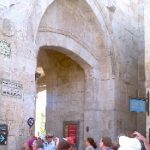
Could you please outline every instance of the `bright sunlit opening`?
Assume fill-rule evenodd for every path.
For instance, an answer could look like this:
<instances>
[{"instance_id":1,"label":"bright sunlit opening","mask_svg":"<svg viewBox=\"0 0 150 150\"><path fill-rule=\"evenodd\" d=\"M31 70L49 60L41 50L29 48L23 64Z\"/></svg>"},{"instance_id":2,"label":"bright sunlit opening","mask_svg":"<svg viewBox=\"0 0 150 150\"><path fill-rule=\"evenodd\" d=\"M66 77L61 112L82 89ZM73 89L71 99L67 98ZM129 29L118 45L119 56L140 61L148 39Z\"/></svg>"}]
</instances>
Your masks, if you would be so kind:
<instances>
[{"instance_id":1,"label":"bright sunlit opening","mask_svg":"<svg viewBox=\"0 0 150 150\"><path fill-rule=\"evenodd\" d=\"M36 114L35 129L35 134L36 136L40 136L45 134L45 130L46 114L46 90L45 90L41 92L40 91L37 95L36 104Z\"/></svg>"}]
</instances>

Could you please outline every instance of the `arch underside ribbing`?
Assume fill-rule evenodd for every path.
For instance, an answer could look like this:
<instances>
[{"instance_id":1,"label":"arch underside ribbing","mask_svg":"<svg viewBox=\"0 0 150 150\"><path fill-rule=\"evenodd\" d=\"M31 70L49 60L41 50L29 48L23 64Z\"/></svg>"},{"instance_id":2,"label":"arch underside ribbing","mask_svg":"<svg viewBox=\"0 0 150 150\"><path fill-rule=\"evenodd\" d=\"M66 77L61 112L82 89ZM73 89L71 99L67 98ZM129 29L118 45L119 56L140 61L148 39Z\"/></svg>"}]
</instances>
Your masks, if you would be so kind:
<instances>
[{"instance_id":1,"label":"arch underside ribbing","mask_svg":"<svg viewBox=\"0 0 150 150\"><path fill-rule=\"evenodd\" d=\"M111 68L111 72L113 76L113 78L115 74L118 73L118 68L117 64L119 64L118 61L119 61L118 56L119 58L119 53L117 52L111 29L111 27L110 23L106 18L105 16L109 15L108 14L107 10L104 8L103 8L104 6L97 1L94 2L86 0L87 5L89 5L89 6L93 12L93 13L96 17L99 23L99 25L101 28L105 38L104 40L108 41L105 44L106 48L106 50L109 56L110 66L109 68ZM50 6L51 5L56 1L54 0L50 0L48 1L43 3L42 1L38 1L37 5L36 6L33 10L31 14L31 15L30 19L34 19L36 17L40 18L35 22L33 22L33 29L35 40L36 40L38 32L40 22L41 22L42 17L43 17L45 12ZM43 4L42 9L39 9L38 5L40 5Z\"/></svg>"}]
</instances>

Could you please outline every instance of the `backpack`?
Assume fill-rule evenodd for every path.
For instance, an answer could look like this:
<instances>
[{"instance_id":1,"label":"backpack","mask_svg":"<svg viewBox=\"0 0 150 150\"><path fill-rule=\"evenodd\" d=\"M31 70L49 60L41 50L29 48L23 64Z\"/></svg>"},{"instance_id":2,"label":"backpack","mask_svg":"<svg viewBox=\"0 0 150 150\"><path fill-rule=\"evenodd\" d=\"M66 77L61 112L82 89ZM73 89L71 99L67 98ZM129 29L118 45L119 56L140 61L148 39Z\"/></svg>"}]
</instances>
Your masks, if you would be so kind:
<instances>
[{"instance_id":1,"label":"backpack","mask_svg":"<svg viewBox=\"0 0 150 150\"><path fill-rule=\"evenodd\" d=\"M142 149L141 147L141 150L146 150L145 146L143 141L140 141Z\"/></svg>"}]
</instances>

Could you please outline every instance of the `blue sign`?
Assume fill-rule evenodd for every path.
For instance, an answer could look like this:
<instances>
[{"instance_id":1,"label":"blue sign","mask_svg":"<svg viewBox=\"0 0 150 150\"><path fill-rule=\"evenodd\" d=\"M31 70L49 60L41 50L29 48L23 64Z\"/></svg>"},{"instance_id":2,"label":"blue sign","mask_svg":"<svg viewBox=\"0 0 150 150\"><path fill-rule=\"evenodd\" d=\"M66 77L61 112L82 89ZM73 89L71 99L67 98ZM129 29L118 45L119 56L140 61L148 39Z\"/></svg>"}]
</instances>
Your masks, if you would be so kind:
<instances>
[{"instance_id":1,"label":"blue sign","mask_svg":"<svg viewBox=\"0 0 150 150\"><path fill-rule=\"evenodd\" d=\"M144 99L140 99L132 98L130 100L130 111L133 112L146 112L146 101Z\"/></svg>"},{"instance_id":2,"label":"blue sign","mask_svg":"<svg viewBox=\"0 0 150 150\"><path fill-rule=\"evenodd\" d=\"M2 135L0 135L0 143L2 143L5 139L6 138Z\"/></svg>"}]
</instances>

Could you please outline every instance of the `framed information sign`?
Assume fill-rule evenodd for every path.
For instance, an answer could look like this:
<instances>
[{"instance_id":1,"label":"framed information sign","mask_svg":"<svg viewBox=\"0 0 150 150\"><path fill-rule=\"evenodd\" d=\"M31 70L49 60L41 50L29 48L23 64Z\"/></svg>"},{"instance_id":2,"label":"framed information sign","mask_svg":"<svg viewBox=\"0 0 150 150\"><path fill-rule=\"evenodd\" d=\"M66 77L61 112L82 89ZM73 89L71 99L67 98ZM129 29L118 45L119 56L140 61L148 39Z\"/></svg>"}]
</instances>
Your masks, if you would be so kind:
<instances>
[{"instance_id":1,"label":"framed information sign","mask_svg":"<svg viewBox=\"0 0 150 150\"><path fill-rule=\"evenodd\" d=\"M7 143L8 130L8 126L5 124L0 124L0 145L6 145Z\"/></svg>"},{"instance_id":2,"label":"framed information sign","mask_svg":"<svg viewBox=\"0 0 150 150\"><path fill-rule=\"evenodd\" d=\"M69 121L64 121L63 128L64 135L62 136L66 137L70 137L73 141L73 143L74 143L76 148L78 149L79 139L79 122Z\"/></svg>"},{"instance_id":3,"label":"framed information sign","mask_svg":"<svg viewBox=\"0 0 150 150\"><path fill-rule=\"evenodd\" d=\"M130 111L133 112L146 112L147 104L145 100L143 99L130 98Z\"/></svg>"}]
</instances>

